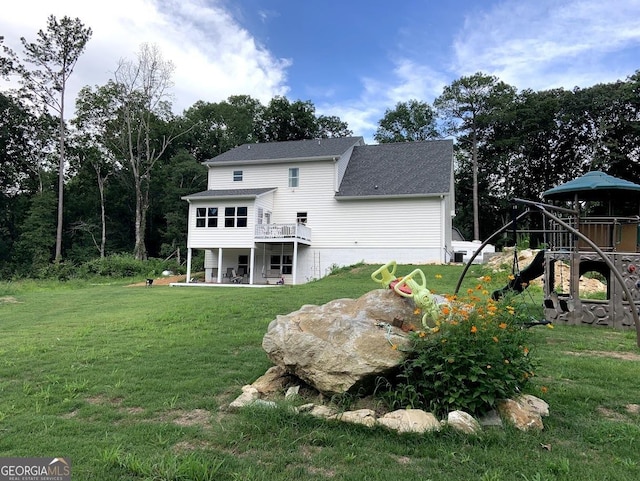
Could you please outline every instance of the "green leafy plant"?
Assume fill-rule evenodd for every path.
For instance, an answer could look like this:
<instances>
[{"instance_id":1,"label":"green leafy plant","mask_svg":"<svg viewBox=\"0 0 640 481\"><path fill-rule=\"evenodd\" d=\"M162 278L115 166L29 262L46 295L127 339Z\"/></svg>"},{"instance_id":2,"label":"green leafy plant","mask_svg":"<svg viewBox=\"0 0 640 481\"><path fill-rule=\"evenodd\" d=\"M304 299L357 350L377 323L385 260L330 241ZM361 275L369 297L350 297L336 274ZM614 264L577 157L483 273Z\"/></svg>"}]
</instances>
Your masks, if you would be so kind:
<instances>
[{"instance_id":1,"label":"green leafy plant","mask_svg":"<svg viewBox=\"0 0 640 481\"><path fill-rule=\"evenodd\" d=\"M530 341L527 329L522 328L528 317L525 312L516 308L511 297L496 302L490 298L483 282L490 282L486 276L476 287L468 290L465 298L450 298L448 305L443 307L436 332L427 333L420 331L412 334L412 344L395 382L378 384L378 394L394 408L408 407L425 409L441 416L451 411L461 409L473 414L481 414L495 406L498 400L514 396L524 388L534 374L534 362L530 355Z\"/></svg>"}]
</instances>

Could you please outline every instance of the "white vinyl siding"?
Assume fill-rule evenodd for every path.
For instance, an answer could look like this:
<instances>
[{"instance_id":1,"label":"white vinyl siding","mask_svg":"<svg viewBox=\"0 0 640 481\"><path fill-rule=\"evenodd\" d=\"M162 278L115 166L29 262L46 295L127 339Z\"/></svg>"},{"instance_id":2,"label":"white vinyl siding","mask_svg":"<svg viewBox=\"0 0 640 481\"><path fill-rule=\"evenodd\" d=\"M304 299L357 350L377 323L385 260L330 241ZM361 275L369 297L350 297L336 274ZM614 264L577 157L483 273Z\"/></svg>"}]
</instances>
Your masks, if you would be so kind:
<instances>
[{"instance_id":1,"label":"white vinyl siding","mask_svg":"<svg viewBox=\"0 0 640 481\"><path fill-rule=\"evenodd\" d=\"M276 190L253 199L225 199L214 203L193 199L190 208L188 245L192 248L225 248L224 258L240 249L255 247L254 236L259 208L263 213L263 223L265 213L270 212L270 223L291 224L297 222L299 213L307 213L307 226L311 231L311 245L298 247L298 282L323 276L332 264L346 265L363 261L373 263L395 260L402 263L445 261L444 249L451 229L451 219L448 214L452 208L453 197L447 196L420 198L337 200L335 196L336 182L344 168L344 163L331 161L306 161L293 163L278 163L217 166L209 169L209 190L237 189L240 185L233 180L233 173L241 168L243 173L242 188L275 188ZM291 255L293 245L273 246L258 243L256 251L256 274L270 268L273 255ZM196 221L195 208L210 206L218 207L218 227L214 229L195 228ZM225 228L225 207L247 206L247 228ZM297 188L289 188L289 169L292 165L298 168L300 182Z\"/></svg>"},{"instance_id":2,"label":"white vinyl siding","mask_svg":"<svg viewBox=\"0 0 640 481\"><path fill-rule=\"evenodd\" d=\"M211 206L212 202L202 201L192 201L189 211L188 247L197 248L238 247L253 247L255 218L253 200L245 199L243 200L222 202L218 200L215 203L218 210L218 228L196 228L197 218L197 209ZM224 213L227 208L234 208L236 213L234 220L237 224L237 207L246 207L247 212L246 219L246 227L225 227L225 217Z\"/></svg>"}]
</instances>

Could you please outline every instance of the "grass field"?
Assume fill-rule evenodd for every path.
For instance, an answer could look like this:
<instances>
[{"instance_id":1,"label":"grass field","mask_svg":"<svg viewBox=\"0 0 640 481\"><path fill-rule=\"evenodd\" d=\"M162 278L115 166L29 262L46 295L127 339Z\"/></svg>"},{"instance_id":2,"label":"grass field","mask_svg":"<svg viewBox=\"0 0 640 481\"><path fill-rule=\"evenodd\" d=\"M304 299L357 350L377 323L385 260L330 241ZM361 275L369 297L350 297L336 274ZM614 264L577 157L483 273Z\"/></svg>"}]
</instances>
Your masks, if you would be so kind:
<instances>
[{"instance_id":1,"label":"grass field","mask_svg":"<svg viewBox=\"0 0 640 481\"><path fill-rule=\"evenodd\" d=\"M640 353L635 346L635 333L602 329L556 326L553 330L540 327L530 329L538 365L531 391L551 404L544 432L523 433L509 427L485 430L480 436L470 437L448 430L428 435L399 435L381 428L372 429L296 415L284 408L267 410L247 409L235 414L220 410L239 394L241 386L252 382L272 365L260 346L269 321L307 304L320 304L340 297L356 297L377 287L368 277L375 267L359 266L306 285L259 289L233 288L128 287L126 282L107 281L55 283L0 283L0 457L69 457L74 480L430 480L634 480L640 479L640 391L638 387ZM433 290L440 293L452 292L461 270L460 266L423 266L427 279L434 280Z\"/></svg>"}]
</instances>

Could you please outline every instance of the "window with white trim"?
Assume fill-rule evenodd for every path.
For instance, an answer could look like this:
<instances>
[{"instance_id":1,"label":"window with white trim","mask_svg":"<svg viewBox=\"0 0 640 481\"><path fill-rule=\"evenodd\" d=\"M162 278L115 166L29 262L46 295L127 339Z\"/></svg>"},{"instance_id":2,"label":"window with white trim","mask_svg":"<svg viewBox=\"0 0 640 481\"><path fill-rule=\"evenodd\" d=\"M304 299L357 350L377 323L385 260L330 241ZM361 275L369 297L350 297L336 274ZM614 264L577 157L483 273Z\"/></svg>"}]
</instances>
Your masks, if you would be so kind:
<instances>
[{"instance_id":1,"label":"window with white trim","mask_svg":"<svg viewBox=\"0 0 640 481\"><path fill-rule=\"evenodd\" d=\"M233 180L234 182L238 182L243 180L243 171L241 170L237 170L233 171Z\"/></svg>"},{"instance_id":2,"label":"window with white trim","mask_svg":"<svg viewBox=\"0 0 640 481\"><path fill-rule=\"evenodd\" d=\"M225 207L225 227L247 227L247 221L248 207Z\"/></svg>"},{"instance_id":3,"label":"window with white trim","mask_svg":"<svg viewBox=\"0 0 640 481\"><path fill-rule=\"evenodd\" d=\"M294 188L299 186L299 168L289 168L289 187L290 187Z\"/></svg>"},{"instance_id":4,"label":"window with white trim","mask_svg":"<svg viewBox=\"0 0 640 481\"><path fill-rule=\"evenodd\" d=\"M197 207L196 210L196 227L218 227L218 207Z\"/></svg>"}]
</instances>

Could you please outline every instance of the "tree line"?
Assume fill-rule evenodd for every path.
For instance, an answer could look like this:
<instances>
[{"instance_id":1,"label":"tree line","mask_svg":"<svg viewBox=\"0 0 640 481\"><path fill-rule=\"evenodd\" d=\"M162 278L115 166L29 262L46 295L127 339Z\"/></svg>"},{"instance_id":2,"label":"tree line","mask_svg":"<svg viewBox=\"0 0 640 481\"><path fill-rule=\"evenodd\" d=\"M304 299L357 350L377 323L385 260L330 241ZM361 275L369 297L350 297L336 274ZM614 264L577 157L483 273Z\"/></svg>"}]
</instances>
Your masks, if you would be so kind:
<instances>
[{"instance_id":1,"label":"tree line","mask_svg":"<svg viewBox=\"0 0 640 481\"><path fill-rule=\"evenodd\" d=\"M0 91L0 276L32 276L54 263L81 263L116 253L130 253L138 259L178 256L186 241L187 205L180 196L207 189L206 170L200 163L243 143L353 136L346 122L335 116L317 115L313 102L275 97L265 105L247 95L234 95L221 102L198 101L179 115L173 114L170 100L173 66L154 45L142 44L134 59L122 59L105 85L83 87L76 98L74 116L66 122L64 108L67 82L93 33L78 19L51 17L32 43L22 37L22 57L5 46L0 57L0 76L5 79L18 78L19 87ZM421 141L449 136L455 138L456 224L468 238L482 239L509 220L512 197L538 199L543 191L595 168L634 182L639 179L640 129L640 72L623 81L570 90L522 91L482 72L453 81L432 104L416 98L387 109L373 138L378 142Z\"/></svg>"}]
</instances>

